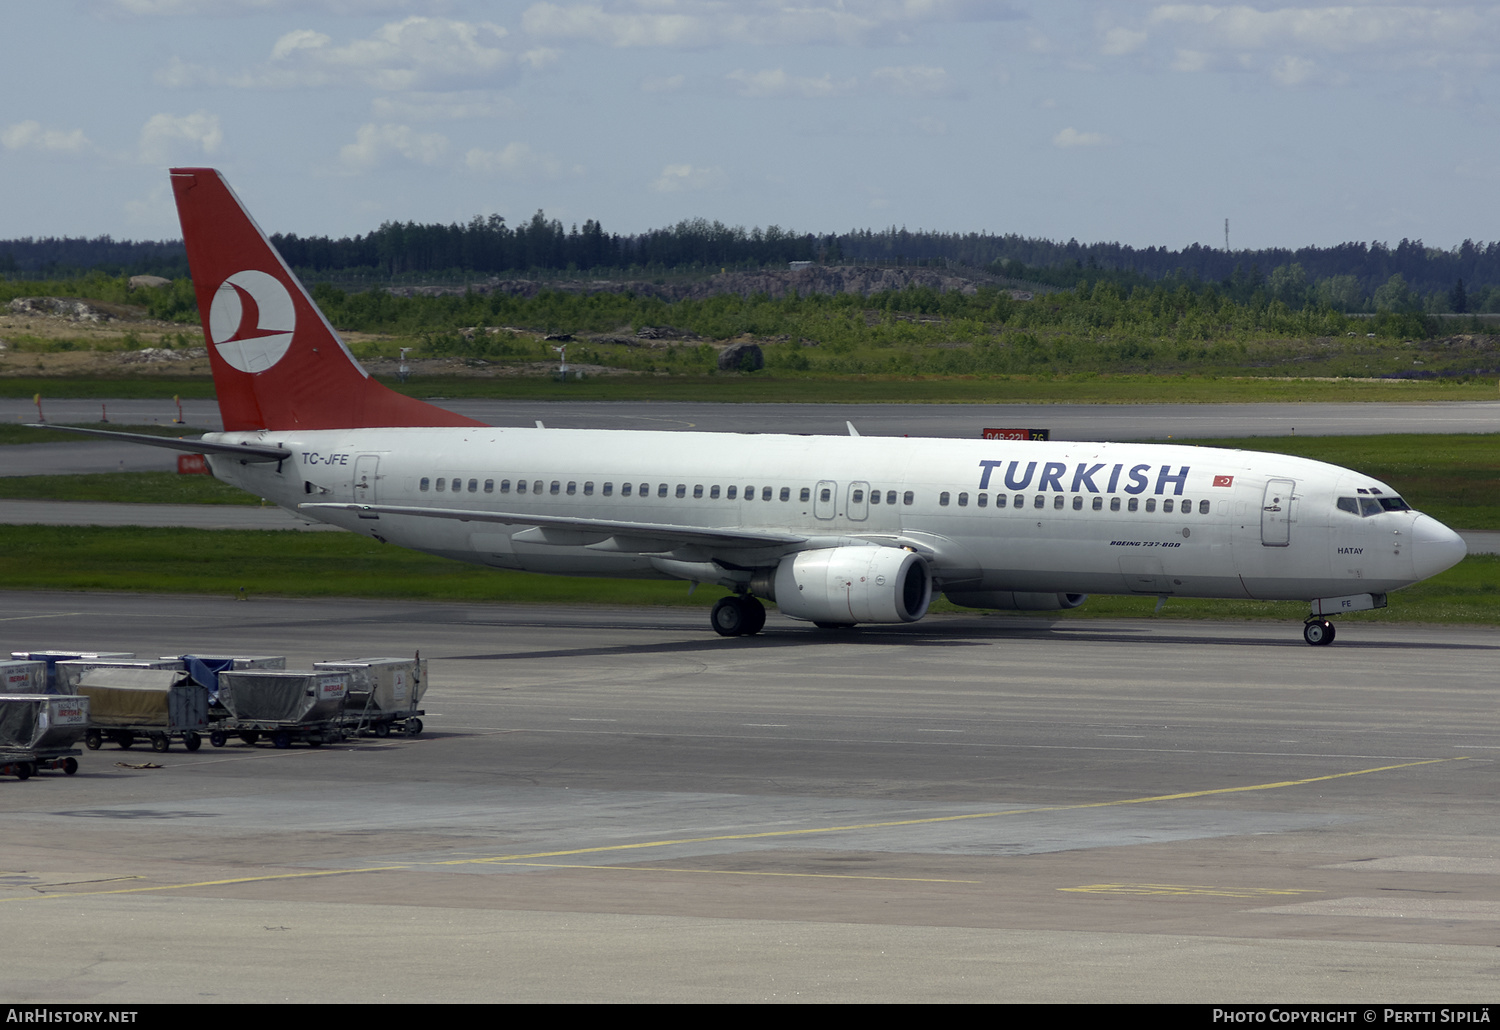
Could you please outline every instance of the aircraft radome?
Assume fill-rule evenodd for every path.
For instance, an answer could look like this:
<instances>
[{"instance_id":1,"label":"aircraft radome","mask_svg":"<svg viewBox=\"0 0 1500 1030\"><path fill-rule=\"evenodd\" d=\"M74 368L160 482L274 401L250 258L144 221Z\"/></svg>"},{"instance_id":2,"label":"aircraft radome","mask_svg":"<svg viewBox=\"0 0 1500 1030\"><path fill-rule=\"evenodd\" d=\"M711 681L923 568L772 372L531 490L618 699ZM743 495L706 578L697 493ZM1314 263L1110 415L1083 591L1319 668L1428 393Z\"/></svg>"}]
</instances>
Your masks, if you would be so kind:
<instances>
[{"instance_id":1,"label":"aircraft radome","mask_svg":"<svg viewBox=\"0 0 1500 1030\"><path fill-rule=\"evenodd\" d=\"M582 576L673 578L728 588L710 616L714 630L726 636L757 633L766 619L759 597L774 601L784 615L825 626L922 620L935 590L963 607L1052 611L1078 606L1090 593L1310 601L1304 636L1309 645L1333 641L1332 614L1384 607L1387 593L1439 573L1464 558L1464 541L1439 521L1411 509L1392 487L1357 472L1295 456L1169 445L494 428L396 393L367 376L216 169L182 168L171 174L225 429L196 441L138 438L141 442L204 453L216 477L308 516L393 544L497 568Z\"/></svg>"}]
</instances>

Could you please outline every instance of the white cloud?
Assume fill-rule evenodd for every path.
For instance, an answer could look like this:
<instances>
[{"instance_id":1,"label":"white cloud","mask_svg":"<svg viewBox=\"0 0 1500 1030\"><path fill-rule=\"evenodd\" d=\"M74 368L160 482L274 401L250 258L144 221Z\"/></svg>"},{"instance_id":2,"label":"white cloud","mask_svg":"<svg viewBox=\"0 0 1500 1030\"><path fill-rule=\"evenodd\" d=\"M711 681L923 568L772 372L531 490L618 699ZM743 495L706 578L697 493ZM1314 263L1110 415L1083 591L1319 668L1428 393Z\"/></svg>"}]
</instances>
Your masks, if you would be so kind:
<instances>
[{"instance_id":1,"label":"white cloud","mask_svg":"<svg viewBox=\"0 0 1500 1030\"><path fill-rule=\"evenodd\" d=\"M912 65L876 68L870 75L874 83L898 95L913 96L935 96L948 95L956 92L956 87L945 69L938 67Z\"/></svg>"},{"instance_id":2,"label":"white cloud","mask_svg":"<svg viewBox=\"0 0 1500 1030\"><path fill-rule=\"evenodd\" d=\"M403 124L372 124L363 125L356 133L356 141L340 149L340 161L350 170L363 171L388 162L393 157L429 166L441 163L450 141L440 133L420 133Z\"/></svg>"},{"instance_id":3,"label":"white cloud","mask_svg":"<svg viewBox=\"0 0 1500 1030\"><path fill-rule=\"evenodd\" d=\"M561 162L553 155L537 153L526 143L513 142L499 150L470 149L466 154L464 162L468 169L476 173L515 179L555 179L563 172ZM582 168L575 168L574 172L581 172Z\"/></svg>"},{"instance_id":4,"label":"white cloud","mask_svg":"<svg viewBox=\"0 0 1500 1030\"><path fill-rule=\"evenodd\" d=\"M181 88L223 85L245 88L302 88L331 85L360 84L390 92L477 81L491 83L511 73L515 63L511 53L499 45L507 35L507 29L490 23L471 23L442 18L414 16L384 25L368 36L339 45L326 33L300 27L282 35L274 42L266 64L236 74L184 62L176 58L153 75L157 84ZM555 52L543 48L529 51L525 62L534 68L554 60Z\"/></svg>"},{"instance_id":5,"label":"white cloud","mask_svg":"<svg viewBox=\"0 0 1500 1030\"><path fill-rule=\"evenodd\" d=\"M654 93L674 92L682 88L686 82L686 77L680 74L665 77L657 76L642 80L640 87L643 92Z\"/></svg>"},{"instance_id":6,"label":"white cloud","mask_svg":"<svg viewBox=\"0 0 1500 1030\"><path fill-rule=\"evenodd\" d=\"M513 100L502 94L484 90L469 90L445 92L409 92L386 97L378 97L372 101L372 112L378 120L386 122L426 122L447 120L492 119L514 116L517 106Z\"/></svg>"},{"instance_id":7,"label":"white cloud","mask_svg":"<svg viewBox=\"0 0 1500 1030\"><path fill-rule=\"evenodd\" d=\"M755 45L788 44L862 44L906 41L914 31L932 23L1002 21L1017 17L1010 4L995 0L709 0L598 0L580 3L535 2L522 16L523 29L533 37L583 40L613 47L699 48L733 43Z\"/></svg>"},{"instance_id":8,"label":"white cloud","mask_svg":"<svg viewBox=\"0 0 1500 1030\"><path fill-rule=\"evenodd\" d=\"M783 68L748 72L741 69L728 74L726 78L739 84L738 92L745 97L766 97L795 95L811 98L819 98L846 95L853 92L858 86L855 79L836 81L827 73L818 78L788 75Z\"/></svg>"},{"instance_id":9,"label":"white cloud","mask_svg":"<svg viewBox=\"0 0 1500 1030\"><path fill-rule=\"evenodd\" d=\"M71 130L45 129L36 121L28 120L10 126L0 133L0 143L6 150L34 150L48 152L77 153L92 149L92 145L80 129Z\"/></svg>"},{"instance_id":10,"label":"white cloud","mask_svg":"<svg viewBox=\"0 0 1500 1030\"><path fill-rule=\"evenodd\" d=\"M340 15L365 15L386 13L413 7L413 0L88 0L88 5L103 15L146 17L199 16L228 16L289 10L304 11L309 8L318 8Z\"/></svg>"},{"instance_id":11,"label":"white cloud","mask_svg":"<svg viewBox=\"0 0 1500 1030\"><path fill-rule=\"evenodd\" d=\"M721 166L699 167L689 164L671 164L664 167L659 177L655 181L652 188L659 192L685 192L724 189L728 183L728 178Z\"/></svg>"},{"instance_id":12,"label":"white cloud","mask_svg":"<svg viewBox=\"0 0 1500 1030\"><path fill-rule=\"evenodd\" d=\"M1125 54L1135 51L1145 44L1148 38L1146 32L1119 27L1115 27L1105 31L1101 47L1101 52L1106 55L1116 56Z\"/></svg>"},{"instance_id":13,"label":"white cloud","mask_svg":"<svg viewBox=\"0 0 1500 1030\"><path fill-rule=\"evenodd\" d=\"M138 149L140 162L150 164L167 164L185 157L216 153L223 142L223 135L217 115L200 111L187 115L155 114L147 121L140 131Z\"/></svg>"},{"instance_id":14,"label":"white cloud","mask_svg":"<svg viewBox=\"0 0 1500 1030\"><path fill-rule=\"evenodd\" d=\"M1110 141L1105 135L1093 132L1080 132L1070 126L1058 132L1052 139L1053 145L1059 148L1068 148L1101 146L1106 144Z\"/></svg>"}]
</instances>

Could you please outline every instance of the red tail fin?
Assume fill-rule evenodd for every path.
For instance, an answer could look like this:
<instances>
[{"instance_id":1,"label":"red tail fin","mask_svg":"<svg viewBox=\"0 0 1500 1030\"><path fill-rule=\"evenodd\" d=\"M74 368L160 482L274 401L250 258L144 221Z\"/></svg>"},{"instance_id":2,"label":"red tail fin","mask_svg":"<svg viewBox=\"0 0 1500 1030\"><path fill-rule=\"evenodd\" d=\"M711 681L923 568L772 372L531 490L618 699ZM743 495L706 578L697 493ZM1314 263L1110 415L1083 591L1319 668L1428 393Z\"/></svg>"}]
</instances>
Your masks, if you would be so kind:
<instances>
[{"instance_id":1,"label":"red tail fin","mask_svg":"<svg viewBox=\"0 0 1500 1030\"><path fill-rule=\"evenodd\" d=\"M411 426L463 426L483 424L392 391L373 380L357 362L216 169L187 168L170 171L223 421L227 430L276 429L324 429Z\"/></svg>"}]
</instances>

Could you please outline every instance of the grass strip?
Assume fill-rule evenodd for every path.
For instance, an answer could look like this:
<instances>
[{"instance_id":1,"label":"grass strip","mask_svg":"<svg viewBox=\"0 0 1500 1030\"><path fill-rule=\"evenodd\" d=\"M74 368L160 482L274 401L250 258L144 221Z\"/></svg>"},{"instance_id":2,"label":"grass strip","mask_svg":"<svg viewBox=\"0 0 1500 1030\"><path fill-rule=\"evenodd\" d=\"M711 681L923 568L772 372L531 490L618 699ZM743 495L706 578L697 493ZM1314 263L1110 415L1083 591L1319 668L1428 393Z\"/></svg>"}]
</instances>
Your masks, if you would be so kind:
<instances>
[{"instance_id":1,"label":"grass strip","mask_svg":"<svg viewBox=\"0 0 1500 1030\"><path fill-rule=\"evenodd\" d=\"M352 534L140 528L28 526L0 526L0 582L10 589L96 590L237 596L396 598L485 603L710 606L724 591L708 587L690 594L684 582L561 577L488 569L409 551ZM1442 575L1392 595L1391 608L1342 617L1358 621L1496 624L1500 619L1500 556L1472 556ZM1306 603L1170 599L1161 614L1169 618L1301 620L1307 612ZM1152 617L1155 597L1096 596L1076 611L1038 614L1040 618ZM978 613L940 601L932 610Z\"/></svg>"}]
</instances>

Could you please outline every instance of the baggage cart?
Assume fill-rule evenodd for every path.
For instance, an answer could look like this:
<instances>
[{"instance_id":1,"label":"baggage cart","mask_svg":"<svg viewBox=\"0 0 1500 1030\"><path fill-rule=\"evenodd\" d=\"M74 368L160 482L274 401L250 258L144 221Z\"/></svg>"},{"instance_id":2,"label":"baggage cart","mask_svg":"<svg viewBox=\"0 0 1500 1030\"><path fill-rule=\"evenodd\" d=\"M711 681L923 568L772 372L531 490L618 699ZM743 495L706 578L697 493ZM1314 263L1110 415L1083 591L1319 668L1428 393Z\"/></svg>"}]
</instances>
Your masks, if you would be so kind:
<instances>
[{"instance_id":1,"label":"baggage cart","mask_svg":"<svg viewBox=\"0 0 1500 1030\"><path fill-rule=\"evenodd\" d=\"M89 701L87 697L46 694L0 694L0 775L14 775L25 781L39 771L60 769L67 775L74 775L79 767L75 757L83 753L73 747L88 729Z\"/></svg>"},{"instance_id":2,"label":"baggage cart","mask_svg":"<svg viewBox=\"0 0 1500 1030\"><path fill-rule=\"evenodd\" d=\"M36 651L13 651L11 657L16 660L45 662L47 669L45 693L68 693L58 688L55 671L55 666L60 662L84 658L108 661L134 659L135 655L131 652L114 652L71 650L40 650Z\"/></svg>"},{"instance_id":3,"label":"baggage cart","mask_svg":"<svg viewBox=\"0 0 1500 1030\"><path fill-rule=\"evenodd\" d=\"M219 672L219 699L227 716L209 731L210 744L223 748L231 735L238 734L245 743L254 744L266 736L276 748L285 748L298 741L316 747L343 739L343 711L350 680L350 673L319 670L285 670L253 669Z\"/></svg>"},{"instance_id":4,"label":"baggage cart","mask_svg":"<svg viewBox=\"0 0 1500 1030\"><path fill-rule=\"evenodd\" d=\"M427 663L418 655L411 659L372 657L314 663L314 669L349 672L351 679L343 720L344 728L353 735L371 733L383 739L394 729L414 737L422 731L424 710L417 707L427 688Z\"/></svg>"},{"instance_id":5,"label":"baggage cart","mask_svg":"<svg viewBox=\"0 0 1500 1030\"><path fill-rule=\"evenodd\" d=\"M203 735L209 731L209 707L207 691L199 685L182 669L98 667L81 671L75 690L90 699L90 711L85 746L95 751L106 742L115 743L123 749L131 747L139 739L148 740L153 750L161 754L170 749L172 738L180 738L187 751L197 751L201 745Z\"/></svg>"}]
</instances>

